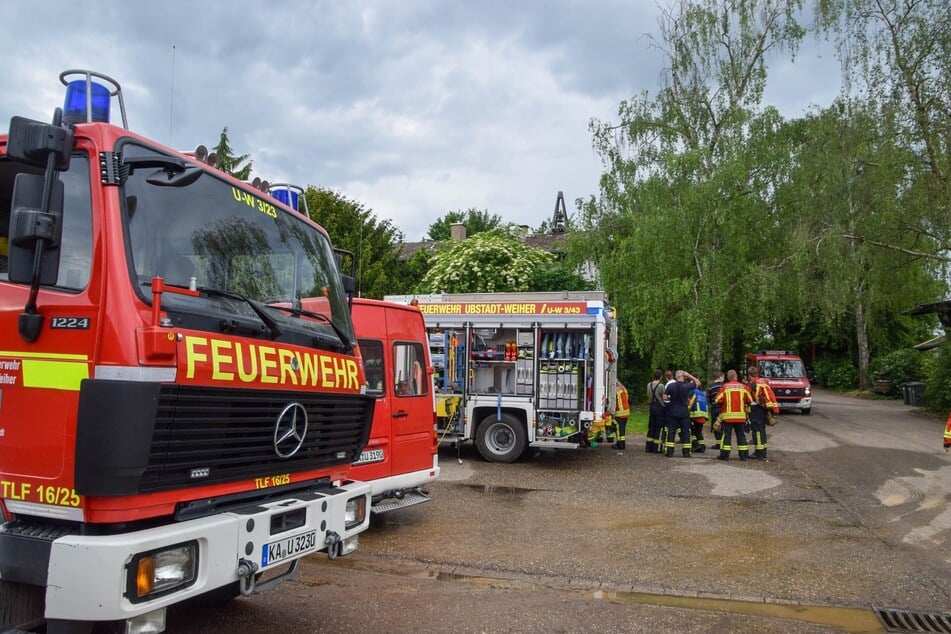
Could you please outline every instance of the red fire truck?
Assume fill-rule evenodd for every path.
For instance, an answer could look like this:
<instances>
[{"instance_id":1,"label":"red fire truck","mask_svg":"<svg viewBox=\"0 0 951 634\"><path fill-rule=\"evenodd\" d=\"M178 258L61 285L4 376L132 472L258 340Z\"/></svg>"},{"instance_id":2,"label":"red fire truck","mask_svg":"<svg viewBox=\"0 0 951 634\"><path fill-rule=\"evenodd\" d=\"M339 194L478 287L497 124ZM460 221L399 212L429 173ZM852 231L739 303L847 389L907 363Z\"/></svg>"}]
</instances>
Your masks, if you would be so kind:
<instances>
[{"instance_id":1,"label":"red fire truck","mask_svg":"<svg viewBox=\"0 0 951 634\"><path fill-rule=\"evenodd\" d=\"M748 365L757 367L761 377L769 383L773 390L781 410L799 409L804 416L810 414L812 407L812 390L810 376L801 358L793 350L760 350L746 354L745 358Z\"/></svg>"},{"instance_id":2,"label":"red fire truck","mask_svg":"<svg viewBox=\"0 0 951 634\"><path fill-rule=\"evenodd\" d=\"M306 554L324 550L331 558L353 551L368 522L370 485L348 480L348 471L368 440L375 399L368 394L347 300L347 283L325 230L271 197L191 156L177 152L129 131L120 86L109 77L89 71L66 71L60 76L68 97L50 124L14 117L0 144L0 528L0 631L46 621L47 632L68 631L104 621L123 624L127 632L162 631L167 606L204 594L250 593L288 577ZM122 127L107 122L115 103L121 113Z\"/></svg>"},{"instance_id":3,"label":"red fire truck","mask_svg":"<svg viewBox=\"0 0 951 634\"><path fill-rule=\"evenodd\" d=\"M434 395L428 338L422 314L417 307L369 299L353 299L353 318L368 382L368 393L377 398L369 442L350 471L351 477L370 484L373 493L371 511L377 514L425 502L430 499L425 486L437 479L439 474Z\"/></svg>"}]
</instances>

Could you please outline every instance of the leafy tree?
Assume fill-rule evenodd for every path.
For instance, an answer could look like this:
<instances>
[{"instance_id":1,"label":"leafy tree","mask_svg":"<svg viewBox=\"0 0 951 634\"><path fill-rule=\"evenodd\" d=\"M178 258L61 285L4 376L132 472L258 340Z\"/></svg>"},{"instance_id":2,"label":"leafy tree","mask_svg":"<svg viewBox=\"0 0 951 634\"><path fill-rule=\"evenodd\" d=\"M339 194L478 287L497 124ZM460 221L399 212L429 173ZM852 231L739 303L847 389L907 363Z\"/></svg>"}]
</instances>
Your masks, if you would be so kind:
<instances>
[{"instance_id":1,"label":"leafy tree","mask_svg":"<svg viewBox=\"0 0 951 634\"><path fill-rule=\"evenodd\" d=\"M431 267L416 289L420 293L526 291L535 270L553 260L553 255L525 244L519 237L517 229L512 224L479 233L460 242L445 241L434 256Z\"/></svg>"},{"instance_id":2,"label":"leafy tree","mask_svg":"<svg viewBox=\"0 0 951 634\"><path fill-rule=\"evenodd\" d=\"M594 285L579 274L576 267L572 267L564 260L538 266L531 274L527 290L536 291L594 290Z\"/></svg>"},{"instance_id":3,"label":"leafy tree","mask_svg":"<svg viewBox=\"0 0 951 634\"><path fill-rule=\"evenodd\" d=\"M230 143L228 135L228 128L226 125L221 133L218 145L212 149L217 158L217 168L222 171L229 174L242 181L247 181L251 175L252 163L248 154L240 155L235 155Z\"/></svg>"},{"instance_id":4,"label":"leafy tree","mask_svg":"<svg viewBox=\"0 0 951 634\"><path fill-rule=\"evenodd\" d=\"M460 210L450 212L430 225L427 235L427 239L437 241L451 239L451 226L456 223L463 223L466 227L467 237L471 237L479 233L498 227L502 224L502 218L497 214L491 214L486 210L479 210L475 208L470 208L464 212Z\"/></svg>"},{"instance_id":5,"label":"leafy tree","mask_svg":"<svg viewBox=\"0 0 951 634\"><path fill-rule=\"evenodd\" d=\"M884 353L902 343L896 336L899 321L911 322L900 314L910 306L933 299L938 287L926 260L902 248L931 248L905 223L906 210L901 200L909 152L897 144L887 122L882 122L868 104L841 100L832 107L790 126L794 157L788 181L780 186L779 196L788 214L784 222L791 240L786 241L797 264L787 286L802 289L802 310L812 314L831 328L846 324L852 333L859 389L868 389L869 365L875 339ZM893 245L895 249L882 249L866 239Z\"/></svg>"},{"instance_id":6,"label":"leafy tree","mask_svg":"<svg viewBox=\"0 0 951 634\"><path fill-rule=\"evenodd\" d=\"M399 246L403 236L389 220L379 221L371 210L366 209L361 203L351 200L336 192L321 188L308 187L304 195L311 218L324 227L330 235L334 246L352 252L356 259L356 276L358 296L380 299L386 294L405 292L400 275Z\"/></svg>"},{"instance_id":7,"label":"leafy tree","mask_svg":"<svg viewBox=\"0 0 951 634\"><path fill-rule=\"evenodd\" d=\"M900 2L882 2L878 0L821 0L818 4L821 24L836 36L845 76L850 78L849 93L875 106L877 116L892 127L898 145L914 150L914 158L906 163L907 177L902 196L907 213L906 224L933 246L933 250L866 239L866 243L889 249L899 249L946 263L951 244L951 224L947 220L951 212L951 62L951 19L946 0L904 0Z\"/></svg>"},{"instance_id":8,"label":"leafy tree","mask_svg":"<svg viewBox=\"0 0 951 634\"><path fill-rule=\"evenodd\" d=\"M658 96L640 95L620 104L618 123L591 122L595 143L608 169L601 179L601 195L584 203L582 220L585 237L569 241L575 259L594 251L598 270L624 316L628 345L656 365L707 363L708 372L721 367L724 342L734 341L738 332L752 332L761 327L760 309L776 290L767 274L782 264L772 249L779 231L775 221L775 170L783 155L773 142L781 120L775 110L755 111L765 87L767 52L784 47L794 51L804 32L794 19L802 4L797 0L684 1L663 13L659 45L669 62Z\"/></svg>"}]
</instances>

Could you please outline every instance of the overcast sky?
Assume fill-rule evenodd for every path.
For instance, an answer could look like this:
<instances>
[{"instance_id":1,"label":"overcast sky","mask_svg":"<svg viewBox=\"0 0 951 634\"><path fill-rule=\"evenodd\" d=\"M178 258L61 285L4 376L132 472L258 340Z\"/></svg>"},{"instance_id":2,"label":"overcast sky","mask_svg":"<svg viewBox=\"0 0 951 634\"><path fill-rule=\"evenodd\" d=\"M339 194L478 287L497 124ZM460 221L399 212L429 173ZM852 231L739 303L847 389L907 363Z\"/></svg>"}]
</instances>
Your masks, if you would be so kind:
<instances>
[{"instance_id":1,"label":"overcast sky","mask_svg":"<svg viewBox=\"0 0 951 634\"><path fill-rule=\"evenodd\" d=\"M215 145L225 125L235 153L252 155L255 175L269 181L329 188L365 205L381 220L388 219L411 241L422 239L431 223L450 211L476 208L534 228L552 215L558 190L563 191L572 215L575 199L596 194L602 166L591 146L590 120L614 121L619 102L643 91L656 95L663 59L643 35L657 30L659 10L653 0L483 0L479 2L456 0L286 0L216 2L212 0L110 1L1 0L0 5L0 129L14 114L48 121L64 95L58 76L63 69L89 69L109 75L122 85L130 128L178 150ZM807 43L794 65L777 58L772 64L766 100L788 117L799 116L812 105L827 106L839 90L839 70L834 57Z\"/></svg>"}]
</instances>

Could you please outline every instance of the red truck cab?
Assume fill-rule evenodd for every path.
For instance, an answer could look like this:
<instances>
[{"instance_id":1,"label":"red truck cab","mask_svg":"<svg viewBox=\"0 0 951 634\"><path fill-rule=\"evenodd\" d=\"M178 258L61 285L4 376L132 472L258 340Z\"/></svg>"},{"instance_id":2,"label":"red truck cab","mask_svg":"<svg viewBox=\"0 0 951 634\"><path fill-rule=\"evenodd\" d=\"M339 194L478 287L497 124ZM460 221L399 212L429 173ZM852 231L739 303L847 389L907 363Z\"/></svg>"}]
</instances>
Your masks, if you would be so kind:
<instances>
[{"instance_id":1,"label":"red truck cab","mask_svg":"<svg viewBox=\"0 0 951 634\"><path fill-rule=\"evenodd\" d=\"M439 477L438 442L435 430L435 401L427 335L423 317L418 307L376 300L354 298L351 315L363 358L367 382L367 394L377 397L369 441L350 471L350 477L370 484L372 489L371 512L376 514L428 501L428 491L423 487Z\"/></svg>"},{"instance_id":2,"label":"red truck cab","mask_svg":"<svg viewBox=\"0 0 951 634\"><path fill-rule=\"evenodd\" d=\"M803 415L807 415L811 412L812 404L812 392L810 379L802 359L791 350L760 350L746 354L747 365L757 367L761 378L765 379L770 385L774 392L781 410L799 409Z\"/></svg>"}]
</instances>

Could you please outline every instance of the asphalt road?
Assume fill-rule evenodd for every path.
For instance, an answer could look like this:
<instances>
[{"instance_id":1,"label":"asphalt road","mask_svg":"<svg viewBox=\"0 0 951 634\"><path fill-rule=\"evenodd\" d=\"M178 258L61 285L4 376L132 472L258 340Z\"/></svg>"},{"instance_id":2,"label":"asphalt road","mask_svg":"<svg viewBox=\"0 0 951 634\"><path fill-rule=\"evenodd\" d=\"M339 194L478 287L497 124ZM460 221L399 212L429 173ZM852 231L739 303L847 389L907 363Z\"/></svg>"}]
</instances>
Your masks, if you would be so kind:
<instances>
[{"instance_id":1,"label":"asphalt road","mask_svg":"<svg viewBox=\"0 0 951 634\"><path fill-rule=\"evenodd\" d=\"M770 461L716 461L712 453L670 459L643 452L643 437L629 437L625 453L602 446L595 449L547 453L508 466L484 462L471 447L440 450L441 478L432 488L432 502L379 516L361 537L359 552L332 562L321 556L310 557L294 579L261 594L217 606L185 606L169 611L168 631L179 632L700 632L885 632L879 615L931 619L951 627L951 456L940 449L943 421L895 401L869 401L818 391L811 416L784 414L770 431Z\"/></svg>"}]
</instances>

